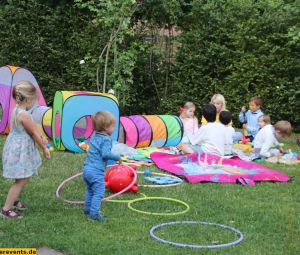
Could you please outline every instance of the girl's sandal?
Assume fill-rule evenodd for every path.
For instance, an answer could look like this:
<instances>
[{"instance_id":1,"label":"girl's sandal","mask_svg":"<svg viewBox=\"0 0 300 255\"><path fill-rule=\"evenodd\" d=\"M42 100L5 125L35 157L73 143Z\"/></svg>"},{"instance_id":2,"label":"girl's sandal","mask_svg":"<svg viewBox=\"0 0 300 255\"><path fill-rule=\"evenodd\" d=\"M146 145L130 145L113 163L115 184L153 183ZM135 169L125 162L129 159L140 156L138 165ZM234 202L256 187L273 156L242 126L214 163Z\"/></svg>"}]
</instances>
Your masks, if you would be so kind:
<instances>
[{"instance_id":1,"label":"girl's sandal","mask_svg":"<svg viewBox=\"0 0 300 255\"><path fill-rule=\"evenodd\" d=\"M22 219L23 215L22 217L19 213L12 211L14 210L5 210L2 208L0 212L0 216L1 216L5 218L16 219Z\"/></svg>"},{"instance_id":2,"label":"girl's sandal","mask_svg":"<svg viewBox=\"0 0 300 255\"><path fill-rule=\"evenodd\" d=\"M17 210L23 211L27 209L27 208L22 202L18 200L19 201L15 201L13 205L13 208Z\"/></svg>"}]
</instances>

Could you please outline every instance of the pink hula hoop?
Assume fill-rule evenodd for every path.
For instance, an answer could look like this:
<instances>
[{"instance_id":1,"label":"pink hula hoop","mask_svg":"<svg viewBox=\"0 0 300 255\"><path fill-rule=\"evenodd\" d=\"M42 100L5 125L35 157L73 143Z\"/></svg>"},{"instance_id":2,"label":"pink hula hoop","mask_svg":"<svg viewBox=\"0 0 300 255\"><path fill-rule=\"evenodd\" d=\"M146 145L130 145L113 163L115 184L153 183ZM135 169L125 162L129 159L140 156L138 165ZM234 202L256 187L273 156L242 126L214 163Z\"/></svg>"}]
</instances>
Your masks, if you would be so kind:
<instances>
[{"instance_id":1,"label":"pink hula hoop","mask_svg":"<svg viewBox=\"0 0 300 255\"><path fill-rule=\"evenodd\" d=\"M61 198L60 194L62 187L72 180L83 174L83 172L80 172L64 180L57 188L55 193L56 197L64 202L70 204L81 205L85 204L83 200L69 200ZM118 196L124 193L132 187L135 183L137 179L137 174L135 170L131 167L127 165L124 165L127 167L133 172L134 176L133 180L127 187L120 191L116 193L102 199L103 202L109 200ZM116 164L108 166L111 167L116 166Z\"/></svg>"}]
</instances>

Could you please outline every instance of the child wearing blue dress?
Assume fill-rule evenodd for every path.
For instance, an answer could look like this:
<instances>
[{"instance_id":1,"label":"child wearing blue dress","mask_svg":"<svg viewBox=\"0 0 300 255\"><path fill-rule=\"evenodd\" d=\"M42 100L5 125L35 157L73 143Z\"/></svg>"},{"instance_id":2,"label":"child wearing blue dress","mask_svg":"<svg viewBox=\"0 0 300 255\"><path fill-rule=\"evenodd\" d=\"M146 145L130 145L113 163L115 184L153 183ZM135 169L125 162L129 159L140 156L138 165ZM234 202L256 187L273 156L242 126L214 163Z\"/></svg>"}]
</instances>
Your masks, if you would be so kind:
<instances>
[{"instance_id":1,"label":"child wearing blue dress","mask_svg":"<svg viewBox=\"0 0 300 255\"><path fill-rule=\"evenodd\" d=\"M113 132L115 124L115 120L114 116L110 113L105 111L99 111L93 115L92 119L95 132L92 136L90 141L90 145L84 165L83 172L83 179L86 185L85 202L84 214L90 219L98 221L103 221L104 219L100 212L101 201L104 195L105 191L105 187L104 174L108 160L120 160L120 155L111 152L112 146L112 142L111 135Z\"/></svg>"},{"instance_id":2,"label":"child wearing blue dress","mask_svg":"<svg viewBox=\"0 0 300 255\"><path fill-rule=\"evenodd\" d=\"M31 176L37 174L37 170L42 162L37 148L36 143L40 146L43 151L44 156L48 159L50 159L50 153L46 146L47 140L43 138L37 126L33 121L29 111L35 104L38 98L38 93L36 87L27 81L21 81L13 88L12 95L16 103L16 105L12 113L10 128L10 132L6 140L3 150L2 163L3 161L3 177L10 179L15 179L15 183L11 187L8 193L5 204L0 211L0 215L6 218L21 219L22 217L19 212L14 211L13 209L22 210L26 209L25 205L19 200L19 196L23 188L28 182Z\"/></svg>"}]
</instances>

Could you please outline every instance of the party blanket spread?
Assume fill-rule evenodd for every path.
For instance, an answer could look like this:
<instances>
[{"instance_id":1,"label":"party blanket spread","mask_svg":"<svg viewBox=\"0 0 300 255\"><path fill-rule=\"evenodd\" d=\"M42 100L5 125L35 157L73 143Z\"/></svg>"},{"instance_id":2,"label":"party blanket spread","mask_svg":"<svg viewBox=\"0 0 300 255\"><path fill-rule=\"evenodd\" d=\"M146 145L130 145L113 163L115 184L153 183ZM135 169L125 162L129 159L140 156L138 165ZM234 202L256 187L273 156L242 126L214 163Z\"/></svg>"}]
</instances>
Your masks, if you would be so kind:
<instances>
[{"instance_id":1,"label":"party blanket spread","mask_svg":"<svg viewBox=\"0 0 300 255\"><path fill-rule=\"evenodd\" d=\"M183 176L189 183L208 182L214 182L218 183L225 182L232 182L236 183L238 182L245 185L254 185L256 181L266 181L287 182L290 178L285 174L268 168L253 162L249 162L241 160L238 158L225 158L215 155L211 155L203 153L199 156L197 153L182 155L171 155L166 153L156 152L151 153L151 158L158 168L165 170L178 176Z\"/></svg>"}]
</instances>

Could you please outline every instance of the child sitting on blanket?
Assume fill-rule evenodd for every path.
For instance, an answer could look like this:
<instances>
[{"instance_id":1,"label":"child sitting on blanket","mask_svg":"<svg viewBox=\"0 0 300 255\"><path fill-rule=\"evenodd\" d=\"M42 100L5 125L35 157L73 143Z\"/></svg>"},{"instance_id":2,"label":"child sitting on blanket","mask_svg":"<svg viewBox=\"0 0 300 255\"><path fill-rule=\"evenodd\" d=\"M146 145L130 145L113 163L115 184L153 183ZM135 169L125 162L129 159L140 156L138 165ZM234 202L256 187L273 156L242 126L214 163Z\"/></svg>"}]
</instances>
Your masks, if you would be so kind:
<instances>
[{"instance_id":1,"label":"child sitting on blanket","mask_svg":"<svg viewBox=\"0 0 300 255\"><path fill-rule=\"evenodd\" d=\"M220 114L219 118L221 123L224 125L225 129L225 137L224 150L224 154L227 155L231 155L232 153L233 140L235 135L235 131L233 127L230 125L232 117L230 112L226 111L221 111Z\"/></svg>"},{"instance_id":2,"label":"child sitting on blanket","mask_svg":"<svg viewBox=\"0 0 300 255\"><path fill-rule=\"evenodd\" d=\"M180 118L183 124L183 134L182 143L184 143L188 142L188 140L187 136L189 135L193 135L197 132L198 128L198 119L194 116L195 110L195 104L191 102L187 101L189 102L185 102L180 108L180 114L179 118Z\"/></svg>"},{"instance_id":3,"label":"child sitting on blanket","mask_svg":"<svg viewBox=\"0 0 300 255\"><path fill-rule=\"evenodd\" d=\"M271 124L271 120L269 115L263 115L259 117L258 122L259 128L261 129L266 126L266 125Z\"/></svg>"},{"instance_id":4,"label":"child sitting on blanket","mask_svg":"<svg viewBox=\"0 0 300 255\"><path fill-rule=\"evenodd\" d=\"M212 104L208 104L202 109L202 113L204 117L208 122L206 125L202 125L198 130L195 135L188 135L189 142L191 143L191 146L186 145L183 149L183 152L188 153L192 153L195 151L200 152L204 152L210 154L214 154L222 156L224 155L225 133L225 128L223 124L216 122L216 107Z\"/></svg>"},{"instance_id":5,"label":"child sitting on blanket","mask_svg":"<svg viewBox=\"0 0 300 255\"><path fill-rule=\"evenodd\" d=\"M287 121L279 121L273 126L270 124L268 124L261 129L260 129L255 138L253 142L254 148L254 152L258 154L259 156L264 158L268 157L275 156L282 152L282 149L279 144L277 140L277 138L281 138L288 137L290 136L292 132L292 128L290 123ZM278 151L270 150L274 145Z\"/></svg>"}]
</instances>

